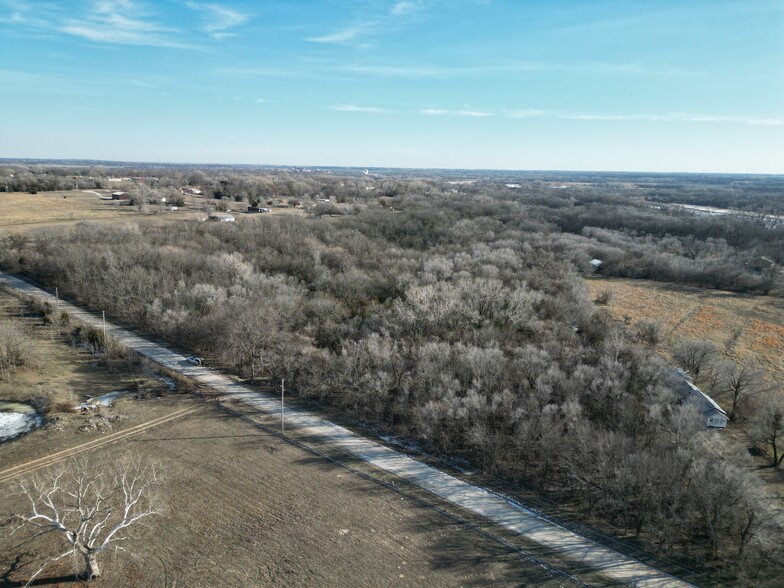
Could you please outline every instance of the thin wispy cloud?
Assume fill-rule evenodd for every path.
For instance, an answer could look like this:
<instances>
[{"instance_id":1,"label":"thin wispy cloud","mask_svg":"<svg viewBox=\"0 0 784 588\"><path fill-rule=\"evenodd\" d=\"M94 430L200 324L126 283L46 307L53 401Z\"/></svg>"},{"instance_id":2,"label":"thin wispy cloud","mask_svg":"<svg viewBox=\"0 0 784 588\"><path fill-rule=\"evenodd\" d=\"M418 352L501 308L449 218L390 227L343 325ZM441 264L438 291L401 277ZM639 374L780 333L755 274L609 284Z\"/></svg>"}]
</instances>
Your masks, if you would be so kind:
<instances>
[{"instance_id":1,"label":"thin wispy cloud","mask_svg":"<svg viewBox=\"0 0 784 588\"><path fill-rule=\"evenodd\" d=\"M227 8L217 4L194 2L186 2L186 6L195 11L201 13L205 21L203 26L203 30L212 37L219 40L237 35L227 31L230 29L236 27L247 21L249 16L236 10Z\"/></svg>"},{"instance_id":2,"label":"thin wispy cloud","mask_svg":"<svg viewBox=\"0 0 784 588\"><path fill-rule=\"evenodd\" d=\"M696 123L720 123L741 124L755 126L784 126L784 118L767 118L731 115L715 115L684 113L638 114L618 114L596 113L567 112L547 110L520 110L505 113L506 117L519 119L538 118L555 118L565 120L611 122L673 122Z\"/></svg>"},{"instance_id":3,"label":"thin wispy cloud","mask_svg":"<svg viewBox=\"0 0 784 588\"><path fill-rule=\"evenodd\" d=\"M307 80L307 82L345 80L346 74L338 75L324 68L301 66L285 64L279 66L223 67L211 70L211 74L224 78L246 80L254 79L259 80Z\"/></svg>"},{"instance_id":4,"label":"thin wispy cloud","mask_svg":"<svg viewBox=\"0 0 784 588\"><path fill-rule=\"evenodd\" d=\"M354 24L330 33L306 38L305 40L310 42L343 45L353 45L359 42L362 38L366 38L393 30L400 26L400 22L408 22L412 16L421 10L423 6L422 2L410 0L397 0L387 11L378 10L355 19L358 24ZM359 44L359 48L366 47L370 45L366 42Z\"/></svg>"},{"instance_id":5,"label":"thin wispy cloud","mask_svg":"<svg viewBox=\"0 0 784 588\"><path fill-rule=\"evenodd\" d=\"M521 119L532 118L538 118L548 116L557 116L557 112L553 111L530 109L525 110L509 111L505 113L505 117Z\"/></svg>"},{"instance_id":6,"label":"thin wispy cloud","mask_svg":"<svg viewBox=\"0 0 784 588\"><path fill-rule=\"evenodd\" d=\"M270 78L274 77L287 78L298 78L303 77L307 74L290 67L261 66L263 67L221 67L212 71L216 75L234 78Z\"/></svg>"},{"instance_id":7,"label":"thin wispy cloud","mask_svg":"<svg viewBox=\"0 0 784 588\"><path fill-rule=\"evenodd\" d=\"M156 89L175 83L170 76L151 76L147 74L131 75L127 72L97 71L88 76L83 76L78 84L73 83L74 73L55 69L38 72L33 72L16 70L0 69L0 85L26 91L35 92L39 95L79 95L103 98L114 95L118 92L138 92L149 95Z\"/></svg>"},{"instance_id":8,"label":"thin wispy cloud","mask_svg":"<svg viewBox=\"0 0 784 588\"><path fill-rule=\"evenodd\" d=\"M704 77L704 72L668 67L653 67L635 63L592 62L584 63L533 62L519 61L521 62L498 63L456 67L423 64L409 66L379 65L349 65L343 67L346 71L379 77L430 78L484 77L490 75L524 73L557 73L579 75L629 76L652 77Z\"/></svg>"},{"instance_id":9,"label":"thin wispy cloud","mask_svg":"<svg viewBox=\"0 0 784 588\"><path fill-rule=\"evenodd\" d=\"M416 2L408 0L400 0L393 5L390 11L390 15L395 16L403 16L411 14L417 11L421 8L420 4Z\"/></svg>"},{"instance_id":10,"label":"thin wispy cloud","mask_svg":"<svg viewBox=\"0 0 784 588\"><path fill-rule=\"evenodd\" d=\"M392 66L356 65L342 67L345 71L382 77L405 77L412 78L439 77L451 69L447 68L430 67L426 66L418 67Z\"/></svg>"},{"instance_id":11,"label":"thin wispy cloud","mask_svg":"<svg viewBox=\"0 0 784 588\"><path fill-rule=\"evenodd\" d=\"M689 120L693 122L722 122L746 124L756 126L780 126L784 125L784 118L768 118L748 117L726 116L698 115L684 115L690 117Z\"/></svg>"},{"instance_id":12,"label":"thin wispy cloud","mask_svg":"<svg viewBox=\"0 0 784 588\"><path fill-rule=\"evenodd\" d=\"M48 24L48 18L57 13L63 12L63 8L56 2L49 2L37 1L33 3L28 0L0 0L0 23L4 24L21 25L26 25L43 28Z\"/></svg>"},{"instance_id":13,"label":"thin wispy cloud","mask_svg":"<svg viewBox=\"0 0 784 588\"><path fill-rule=\"evenodd\" d=\"M316 43L337 44L347 44L357 39L362 36L369 34L373 29L373 24L365 23L366 24L348 27L339 31L332 33L316 37L311 37L305 40Z\"/></svg>"},{"instance_id":14,"label":"thin wispy cloud","mask_svg":"<svg viewBox=\"0 0 784 588\"><path fill-rule=\"evenodd\" d=\"M157 23L147 11L131 0L101 0L92 3L90 10L80 18L67 19L60 29L62 32L96 42L132 45L143 45L176 48L193 48L188 45L175 40L177 36L176 30Z\"/></svg>"},{"instance_id":15,"label":"thin wispy cloud","mask_svg":"<svg viewBox=\"0 0 784 588\"><path fill-rule=\"evenodd\" d=\"M452 114L458 116L480 118L489 117L494 115L493 113L484 111L466 110L459 110L451 113Z\"/></svg>"},{"instance_id":16,"label":"thin wispy cloud","mask_svg":"<svg viewBox=\"0 0 784 588\"><path fill-rule=\"evenodd\" d=\"M0 69L0 83L8 87L17 86L22 86L29 87L33 84L50 84L54 82L59 83L65 82L65 77L56 75L47 75L25 71L5 69Z\"/></svg>"},{"instance_id":17,"label":"thin wispy cloud","mask_svg":"<svg viewBox=\"0 0 784 588\"><path fill-rule=\"evenodd\" d=\"M363 113L373 113L377 114L390 112L388 110L376 107L368 107L349 104L339 105L327 107L331 110L342 112Z\"/></svg>"},{"instance_id":18,"label":"thin wispy cloud","mask_svg":"<svg viewBox=\"0 0 784 588\"><path fill-rule=\"evenodd\" d=\"M28 3L17 0L6 0L0 3L0 23L5 24L26 24L30 17L32 10Z\"/></svg>"},{"instance_id":19,"label":"thin wispy cloud","mask_svg":"<svg viewBox=\"0 0 784 588\"><path fill-rule=\"evenodd\" d=\"M397 110L392 110L384 108L361 106L353 104L345 104L343 105L329 106L328 109L343 112L385 114L403 114L405 115L416 114L428 116L445 116L460 117L481 118L495 116L492 112L467 109L459 109L425 108L417 111Z\"/></svg>"},{"instance_id":20,"label":"thin wispy cloud","mask_svg":"<svg viewBox=\"0 0 784 588\"><path fill-rule=\"evenodd\" d=\"M428 108L420 110L420 114L428 116L451 116L468 117L481 118L493 116L495 113L484 111L470 110L466 109L460 110L452 110L437 108Z\"/></svg>"}]
</instances>

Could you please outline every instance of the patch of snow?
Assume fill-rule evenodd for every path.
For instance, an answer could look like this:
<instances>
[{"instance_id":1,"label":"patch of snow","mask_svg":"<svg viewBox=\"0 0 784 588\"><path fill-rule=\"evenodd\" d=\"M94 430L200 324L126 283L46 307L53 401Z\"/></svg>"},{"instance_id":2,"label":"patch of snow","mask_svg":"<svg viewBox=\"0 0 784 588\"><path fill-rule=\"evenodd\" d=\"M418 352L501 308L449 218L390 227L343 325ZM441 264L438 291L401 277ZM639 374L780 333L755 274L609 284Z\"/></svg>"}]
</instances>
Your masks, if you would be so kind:
<instances>
[{"instance_id":1,"label":"patch of snow","mask_svg":"<svg viewBox=\"0 0 784 588\"><path fill-rule=\"evenodd\" d=\"M42 424L43 420L37 413L33 412L29 413L13 412L6 412L4 411L0 413L0 442L7 441L31 431Z\"/></svg>"},{"instance_id":2,"label":"patch of snow","mask_svg":"<svg viewBox=\"0 0 784 588\"><path fill-rule=\"evenodd\" d=\"M98 406L110 407L113 401L119 397L129 393L128 389L119 391L114 391L94 398L90 398L76 407L77 411L94 409Z\"/></svg>"},{"instance_id":3,"label":"patch of snow","mask_svg":"<svg viewBox=\"0 0 784 588\"><path fill-rule=\"evenodd\" d=\"M176 381L172 378L163 375L156 372L152 372L151 375L155 378L159 380L163 381L167 389L172 392L177 390L177 385Z\"/></svg>"}]
</instances>

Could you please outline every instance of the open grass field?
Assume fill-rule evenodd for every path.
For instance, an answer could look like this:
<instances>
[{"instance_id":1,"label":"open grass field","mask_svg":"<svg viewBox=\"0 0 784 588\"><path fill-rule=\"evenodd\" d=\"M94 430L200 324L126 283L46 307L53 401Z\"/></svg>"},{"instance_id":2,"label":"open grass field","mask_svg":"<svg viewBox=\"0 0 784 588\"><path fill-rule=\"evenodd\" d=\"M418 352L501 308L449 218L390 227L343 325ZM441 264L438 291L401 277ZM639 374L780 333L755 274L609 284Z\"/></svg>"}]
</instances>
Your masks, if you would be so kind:
<instances>
[{"instance_id":1,"label":"open grass field","mask_svg":"<svg viewBox=\"0 0 784 588\"><path fill-rule=\"evenodd\" d=\"M186 199L186 205L175 212L150 204L144 213L124 202L101 199L110 197L112 190L99 190L42 192L31 194L18 192L0 193L0 238L10 233L27 232L68 225L83 221L105 223L128 222L168 222L178 220L189 220L204 219L207 215L204 209L205 204L215 202L207 199L197 198ZM241 214L237 219L240 222L257 222L261 219L271 216L290 215L298 216L309 215L308 211L291 207L287 208L272 208L270 213L260 214L245 214L247 205L243 203L229 202L232 212Z\"/></svg>"},{"instance_id":2,"label":"open grass field","mask_svg":"<svg viewBox=\"0 0 784 588\"><path fill-rule=\"evenodd\" d=\"M613 296L607 307L615 318L626 321L632 326L639 321L659 322L661 326L659 347L667 356L677 341L685 339L697 339L711 341L722 352L737 361L751 361L762 370L769 381L784 387L784 300L776 297L741 294L649 281L594 277L584 281L593 299L603 290L612 290Z\"/></svg>"},{"instance_id":3,"label":"open grass field","mask_svg":"<svg viewBox=\"0 0 784 588\"><path fill-rule=\"evenodd\" d=\"M162 210L156 214L158 207L150 204L146 215L124 202L101 199L110 197L112 190L91 190L89 191L66 191L44 192L33 194L13 192L9 193L0 193L0 236L12 232L19 232L70 224L81 221L112 222L146 219L157 219L164 218L168 220L193 218L206 215L195 205L176 211Z\"/></svg>"},{"instance_id":4,"label":"open grass field","mask_svg":"<svg viewBox=\"0 0 784 588\"><path fill-rule=\"evenodd\" d=\"M139 211L118 201L102 200L99 194L109 198L111 190L96 190L94 191L69 191L41 192L33 194L15 192L7 193L0 193L0 227L47 222L89 220L137 216Z\"/></svg>"},{"instance_id":5,"label":"open grass field","mask_svg":"<svg viewBox=\"0 0 784 588\"><path fill-rule=\"evenodd\" d=\"M103 576L90 585L101 586L475 586L564 585L564 579L555 579L505 546L416 501L294 445L208 401L167 391L166 386L139 365L98 365L87 351L72 348L66 337L38 324L36 317L20 317L22 308L16 299L0 293L0 316L19 320L37 344L36 362L0 384L0 399L19 401L42 395L58 406L49 415L67 417L59 429L43 428L0 446L0 512L12 512L23 505L22 497L14 494L15 477L4 473L10 468L91 443L90 458L111 460L130 455L157 462L166 479L159 490L165 513L139 528L126 546L134 555L102 555ZM0 585L20 586L35 569L28 564L32 553L59 549L52 539L24 545L0 528ZM65 407L89 396L132 386L144 394L119 397L105 415L122 417L108 429L78 430L91 416L68 411ZM66 561L49 569L41 580L48 585L73 584L73 565ZM177 418L158 423L172 414ZM131 436L132 427L143 429Z\"/></svg>"}]
</instances>

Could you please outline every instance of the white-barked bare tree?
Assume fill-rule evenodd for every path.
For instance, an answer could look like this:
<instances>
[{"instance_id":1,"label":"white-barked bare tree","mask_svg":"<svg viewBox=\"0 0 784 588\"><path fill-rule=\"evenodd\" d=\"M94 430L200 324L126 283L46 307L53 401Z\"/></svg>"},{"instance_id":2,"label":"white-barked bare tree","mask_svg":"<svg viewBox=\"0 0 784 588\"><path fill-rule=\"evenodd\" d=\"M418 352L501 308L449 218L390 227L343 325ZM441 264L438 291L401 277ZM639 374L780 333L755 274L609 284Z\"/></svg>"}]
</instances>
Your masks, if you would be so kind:
<instances>
[{"instance_id":1,"label":"white-barked bare tree","mask_svg":"<svg viewBox=\"0 0 784 588\"><path fill-rule=\"evenodd\" d=\"M10 517L13 522L12 533L31 532L33 538L51 534L58 535L64 545L62 551L46 558L29 580L28 585L49 565L71 556L77 565L82 564L87 579L98 577L101 573L97 557L105 551L128 551L127 543L131 538L130 529L145 519L162 513L153 490L162 480L155 466L131 460L122 460L112 464L80 456L64 462L54 469L19 481L19 493L25 497L27 506L24 512L14 513Z\"/></svg>"}]
</instances>

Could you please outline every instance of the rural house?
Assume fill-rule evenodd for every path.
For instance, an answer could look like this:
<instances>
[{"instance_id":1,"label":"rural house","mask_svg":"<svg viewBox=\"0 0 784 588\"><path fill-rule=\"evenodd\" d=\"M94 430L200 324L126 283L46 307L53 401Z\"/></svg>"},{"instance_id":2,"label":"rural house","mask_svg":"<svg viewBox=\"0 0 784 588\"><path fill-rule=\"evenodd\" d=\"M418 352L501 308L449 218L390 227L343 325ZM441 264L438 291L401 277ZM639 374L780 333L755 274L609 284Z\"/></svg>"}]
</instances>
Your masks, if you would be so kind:
<instances>
[{"instance_id":1,"label":"rural house","mask_svg":"<svg viewBox=\"0 0 784 588\"><path fill-rule=\"evenodd\" d=\"M705 424L707 428L725 428L728 422L728 418L726 413L715 401L693 384L691 377L681 369L676 369L675 374L676 382L675 391L684 403L689 402L694 403L705 420Z\"/></svg>"},{"instance_id":2,"label":"rural house","mask_svg":"<svg viewBox=\"0 0 784 588\"><path fill-rule=\"evenodd\" d=\"M129 200L130 196L127 192L117 191L112 193L112 200Z\"/></svg>"}]
</instances>

